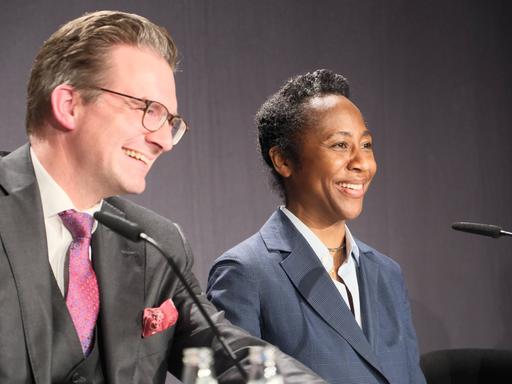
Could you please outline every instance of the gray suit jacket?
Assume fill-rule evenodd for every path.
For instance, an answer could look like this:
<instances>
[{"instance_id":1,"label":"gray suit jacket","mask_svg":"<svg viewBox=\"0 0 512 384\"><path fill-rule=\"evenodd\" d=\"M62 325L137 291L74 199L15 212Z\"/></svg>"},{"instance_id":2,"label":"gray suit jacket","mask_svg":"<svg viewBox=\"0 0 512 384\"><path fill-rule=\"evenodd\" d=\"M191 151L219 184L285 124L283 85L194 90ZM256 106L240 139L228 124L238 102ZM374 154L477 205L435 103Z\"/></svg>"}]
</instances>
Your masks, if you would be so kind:
<instances>
[{"instance_id":1,"label":"gray suit jacket","mask_svg":"<svg viewBox=\"0 0 512 384\"><path fill-rule=\"evenodd\" d=\"M100 313L97 327L99 348L105 381L110 384L123 383L164 383L167 370L180 377L182 348L195 346L210 346L214 349L216 360L215 368L221 382L240 382L238 375L224 355L208 326L161 255L148 244L130 242L100 224L93 236L91 245L94 265L100 289ZM26 145L0 160L0 382L12 384L30 383L47 384L52 382L52 363L53 359L52 336L62 331L56 324L52 310L52 286L56 285L49 263L40 194L30 159L29 146ZM260 345L264 343L233 326L205 299L191 270L192 260L190 249L178 227L170 221L146 209L121 198L109 198L104 204L103 209L136 221L168 251L190 283L239 358L245 358L248 345ZM143 308L156 307L171 297L179 313L178 323L164 331L146 338L141 337ZM290 383L323 382L300 364L281 354L280 367ZM58 364L70 364L65 354Z\"/></svg>"},{"instance_id":2,"label":"gray suit jacket","mask_svg":"<svg viewBox=\"0 0 512 384\"><path fill-rule=\"evenodd\" d=\"M356 240L360 253L360 261L358 269L363 330L358 325L320 261L304 238L284 214L278 209L257 233L218 258L210 272L207 296L220 309L225 310L226 317L252 334L278 346L283 351L307 365L330 383L356 384L385 383L407 384L426 383L420 369L417 342L411 319L409 304L403 279L398 264L374 249Z\"/></svg>"}]
</instances>

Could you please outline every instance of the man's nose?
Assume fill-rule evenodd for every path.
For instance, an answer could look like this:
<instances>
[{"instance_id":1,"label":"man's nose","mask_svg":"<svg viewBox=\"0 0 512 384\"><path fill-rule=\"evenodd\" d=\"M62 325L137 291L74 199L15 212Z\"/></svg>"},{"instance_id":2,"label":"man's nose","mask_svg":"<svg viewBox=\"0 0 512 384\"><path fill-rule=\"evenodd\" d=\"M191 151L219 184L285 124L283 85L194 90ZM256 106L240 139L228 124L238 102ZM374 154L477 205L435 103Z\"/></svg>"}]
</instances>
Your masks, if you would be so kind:
<instances>
[{"instance_id":1,"label":"man's nose","mask_svg":"<svg viewBox=\"0 0 512 384\"><path fill-rule=\"evenodd\" d=\"M145 137L146 137L146 141L153 143L157 145L162 148L163 152L170 151L173 147L173 139L171 130L169 124L166 122L161 128L157 130L152 132L148 132Z\"/></svg>"}]
</instances>

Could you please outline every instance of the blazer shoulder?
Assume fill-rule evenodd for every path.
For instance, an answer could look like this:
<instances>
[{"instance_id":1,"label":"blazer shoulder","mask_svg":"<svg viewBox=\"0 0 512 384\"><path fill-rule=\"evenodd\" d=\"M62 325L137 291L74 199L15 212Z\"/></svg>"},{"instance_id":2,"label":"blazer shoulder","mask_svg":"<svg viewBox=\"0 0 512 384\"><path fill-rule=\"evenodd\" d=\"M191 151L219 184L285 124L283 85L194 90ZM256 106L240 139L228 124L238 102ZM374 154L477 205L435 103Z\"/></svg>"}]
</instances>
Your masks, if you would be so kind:
<instances>
[{"instance_id":1,"label":"blazer shoulder","mask_svg":"<svg viewBox=\"0 0 512 384\"><path fill-rule=\"evenodd\" d=\"M387 270L397 273L401 274L401 268L398 262L365 243L358 239L355 239L357 245L358 245L360 253L360 257L365 257L369 260L376 263Z\"/></svg>"},{"instance_id":2,"label":"blazer shoulder","mask_svg":"<svg viewBox=\"0 0 512 384\"><path fill-rule=\"evenodd\" d=\"M35 181L35 176L30 157L30 147L28 143L10 153L4 152L4 156L0 157L0 188L5 194L9 194L24 188Z\"/></svg>"},{"instance_id":3,"label":"blazer shoulder","mask_svg":"<svg viewBox=\"0 0 512 384\"><path fill-rule=\"evenodd\" d=\"M248 238L233 247L225 252L218 258L214 262L216 263L230 260L245 264L252 264L256 262L260 259L263 254L268 254L268 251L263 241L259 232L257 232Z\"/></svg>"}]
</instances>

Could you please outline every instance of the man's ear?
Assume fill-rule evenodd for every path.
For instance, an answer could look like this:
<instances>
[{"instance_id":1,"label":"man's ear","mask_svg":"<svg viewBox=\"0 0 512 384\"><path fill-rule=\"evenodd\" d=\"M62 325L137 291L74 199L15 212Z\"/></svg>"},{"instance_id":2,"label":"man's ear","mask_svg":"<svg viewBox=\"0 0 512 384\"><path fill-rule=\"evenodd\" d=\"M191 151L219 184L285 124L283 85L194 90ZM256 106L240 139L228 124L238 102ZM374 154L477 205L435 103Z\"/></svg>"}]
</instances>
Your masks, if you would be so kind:
<instances>
[{"instance_id":1,"label":"man's ear","mask_svg":"<svg viewBox=\"0 0 512 384\"><path fill-rule=\"evenodd\" d=\"M75 130L77 114L77 107L81 97L74 87L68 84L61 84L54 89L51 94L51 105L54 117L64 130Z\"/></svg>"},{"instance_id":2,"label":"man's ear","mask_svg":"<svg viewBox=\"0 0 512 384\"><path fill-rule=\"evenodd\" d=\"M280 148L274 145L269 151L269 155L273 164L273 166L277 173L283 177L283 178L287 178L291 176L293 171L292 165L289 159L286 158Z\"/></svg>"}]
</instances>

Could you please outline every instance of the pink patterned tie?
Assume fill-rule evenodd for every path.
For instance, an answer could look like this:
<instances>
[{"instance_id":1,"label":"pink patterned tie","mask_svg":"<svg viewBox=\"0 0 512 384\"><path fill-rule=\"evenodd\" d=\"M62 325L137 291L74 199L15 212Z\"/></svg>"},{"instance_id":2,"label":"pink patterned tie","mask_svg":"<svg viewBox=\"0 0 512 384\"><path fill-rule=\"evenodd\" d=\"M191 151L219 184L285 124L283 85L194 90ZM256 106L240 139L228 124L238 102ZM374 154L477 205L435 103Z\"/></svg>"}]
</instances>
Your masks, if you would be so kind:
<instances>
[{"instance_id":1,"label":"pink patterned tie","mask_svg":"<svg viewBox=\"0 0 512 384\"><path fill-rule=\"evenodd\" d=\"M70 232L73 238L69 248L69 280L66 301L67 306L80 340L84 355L88 357L93 345L94 330L99 311L99 293L97 281L89 256L89 248L93 224L94 220L92 216L86 213L81 213L74 210L68 210L58 213L63 223Z\"/></svg>"}]
</instances>

